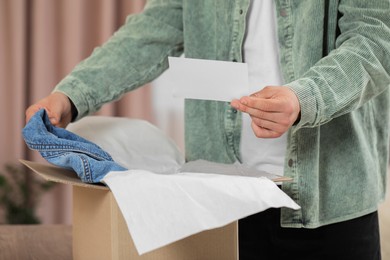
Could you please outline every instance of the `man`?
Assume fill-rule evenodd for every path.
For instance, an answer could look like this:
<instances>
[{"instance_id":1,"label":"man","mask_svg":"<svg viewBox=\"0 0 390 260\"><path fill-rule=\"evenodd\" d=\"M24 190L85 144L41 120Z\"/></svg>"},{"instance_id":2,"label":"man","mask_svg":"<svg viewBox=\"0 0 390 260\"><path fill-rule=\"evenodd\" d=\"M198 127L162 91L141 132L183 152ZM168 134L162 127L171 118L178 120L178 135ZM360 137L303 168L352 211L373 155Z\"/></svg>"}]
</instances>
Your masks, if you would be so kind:
<instances>
[{"instance_id":1,"label":"man","mask_svg":"<svg viewBox=\"0 0 390 260\"><path fill-rule=\"evenodd\" d=\"M390 32L390 0L339 0L307 1L301 0L198 0L157 0L149 2L142 14L130 16L125 24L109 41L76 67L73 72L60 82L52 94L28 108L26 112L27 121L39 108L46 108L53 124L64 127L72 120L76 120L97 110L102 104L109 102L155 78L167 68L167 56L180 56L184 52L186 57L241 62L248 62L253 95L234 100L230 103L210 101L185 100L186 160L204 159L224 163L241 162L251 167L269 170L290 177L294 180L283 184L282 189L301 206L301 210L269 210L249 217L239 222L240 259L380 259L377 204L384 199L389 140Z\"/></svg>"}]
</instances>

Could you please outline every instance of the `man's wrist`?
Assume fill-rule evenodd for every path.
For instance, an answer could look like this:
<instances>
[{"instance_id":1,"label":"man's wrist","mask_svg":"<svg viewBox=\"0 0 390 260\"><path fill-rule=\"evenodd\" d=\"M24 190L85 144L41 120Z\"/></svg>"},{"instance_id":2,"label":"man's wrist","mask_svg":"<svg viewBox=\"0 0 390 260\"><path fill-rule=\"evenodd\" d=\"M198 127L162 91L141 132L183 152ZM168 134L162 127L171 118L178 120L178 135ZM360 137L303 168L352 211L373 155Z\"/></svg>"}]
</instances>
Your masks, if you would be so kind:
<instances>
[{"instance_id":1,"label":"man's wrist","mask_svg":"<svg viewBox=\"0 0 390 260\"><path fill-rule=\"evenodd\" d=\"M69 103L70 101L71 111L71 122L74 122L78 115L78 111L76 107L70 98L68 96Z\"/></svg>"}]
</instances>

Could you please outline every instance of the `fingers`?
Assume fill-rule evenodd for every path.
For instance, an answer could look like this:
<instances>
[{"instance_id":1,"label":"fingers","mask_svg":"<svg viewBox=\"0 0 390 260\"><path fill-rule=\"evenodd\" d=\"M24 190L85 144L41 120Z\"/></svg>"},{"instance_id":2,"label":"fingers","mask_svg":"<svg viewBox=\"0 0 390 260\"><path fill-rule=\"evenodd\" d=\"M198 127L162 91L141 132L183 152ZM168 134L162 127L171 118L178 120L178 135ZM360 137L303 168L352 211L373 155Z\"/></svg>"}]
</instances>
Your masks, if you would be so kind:
<instances>
[{"instance_id":1,"label":"fingers","mask_svg":"<svg viewBox=\"0 0 390 260\"><path fill-rule=\"evenodd\" d=\"M41 106L37 104L38 105L33 105L28 108L25 113L25 120L26 124L27 124L31 117L42 108Z\"/></svg>"},{"instance_id":2,"label":"fingers","mask_svg":"<svg viewBox=\"0 0 390 260\"><path fill-rule=\"evenodd\" d=\"M300 111L300 107L298 99L293 91L285 87L266 87L260 91L249 96L245 96L238 100L236 99L231 102L231 106L240 111L249 114L252 119L252 128L255 135L262 138L272 138L281 136L284 133L290 128L298 117Z\"/></svg>"},{"instance_id":3,"label":"fingers","mask_svg":"<svg viewBox=\"0 0 390 260\"><path fill-rule=\"evenodd\" d=\"M267 122L265 122L263 123L264 127L259 125L252 121L251 127L256 137L261 138L275 138L279 137L283 135L283 132L277 132L279 131L270 130L273 128L266 128L267 124L268 126Z\"/></svg>"},{"instance_id":4,"label":"fingers","mask_svg":"<svg viewBox=\"0 0 390 260\"><path fill-rule=\"evenodd\" d=\"M25 113L26 119L26 123L28 123L28 122L33 115L37 112L42 109L45 109L50 121L52 124L57 126L61 121L61 117L59 113L57 112L52 112L52 109L51 111L50 107L45 106L44 102L42 103L38 103L31 106L27 109Z\"/></svg>"},{"instance_id":5,"label":"fingers","mask_svg":"<svg viewBox=\"0 0 390 260\"><path fill-rule=\"evenodd\" d=\"M243 112L248 113L249 115L270 120L272 118L266 118L269 117L272 113L276 115L282 113L288 109L284 103L277 100L265 99L261 98L249 97L242 97L238 102L239 110Z\"/></svg>"},{"instance_id":6,"label":"fingers","mask_svg":"<svg viewBox=\"0 0 390 260\"><path fill-rule=\"evenodd\" d=\"M26 124L34 114L41 109L45 109L49 118L50 122L54 125L60 127L66 127L71 120L71 107L70 102L67 96L61 93L53 93L37 102L37 103L30 106L26 111Z\"/></svg>"},{"instance_id":7,"label":"fingers","mask_svg":"<svg viewBox=\"0 0 390 260\"><path fill-rule=\"evenodd\" d=\"M62 119L64 111L63 112L62 106L58 105L53 105L44 109L46 109L50 121L53 125L62 127L63 124Z\"/></svg>"},{"instance_id":8,"label":"fingers","mask_svg":"<svg viewBox=\"0 0 390 260\"><path fill-rule=\"evenodd\" d=\"M268 130L272 132L273 132L273 136L280 136L285 132L286 132L289 127L289 125L287 124L281 124L278 122L276 122L268 120L260 119L255 117L251 117L252 121L252 129L255 130L254 127L254 125L255 125L262 129ZM258 133L255 131L254 132L257 137L261 137L263 136L258 136ZM256 130L259 131L261 130Z\"/></svg>"}]
</instances>

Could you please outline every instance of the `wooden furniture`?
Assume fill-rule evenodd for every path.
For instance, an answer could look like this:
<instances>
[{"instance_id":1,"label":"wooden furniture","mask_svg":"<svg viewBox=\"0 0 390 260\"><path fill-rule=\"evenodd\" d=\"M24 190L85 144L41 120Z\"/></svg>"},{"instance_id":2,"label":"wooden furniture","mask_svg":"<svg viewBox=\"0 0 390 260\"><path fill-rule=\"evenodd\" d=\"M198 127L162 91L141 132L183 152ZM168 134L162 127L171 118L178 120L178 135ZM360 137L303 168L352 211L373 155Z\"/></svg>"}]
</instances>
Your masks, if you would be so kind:
<instances>
[{"instance_id":1,"label":"wooden furniture","mask_svg":"<svg viewBox=\"0 0 390 260\"><path fill-rule=\"evenodd\" d=\"M0 225L0 260L44 260L48 259L65 260L72 260L72 226L56 225Z\"/></svg>"}]
</instances>

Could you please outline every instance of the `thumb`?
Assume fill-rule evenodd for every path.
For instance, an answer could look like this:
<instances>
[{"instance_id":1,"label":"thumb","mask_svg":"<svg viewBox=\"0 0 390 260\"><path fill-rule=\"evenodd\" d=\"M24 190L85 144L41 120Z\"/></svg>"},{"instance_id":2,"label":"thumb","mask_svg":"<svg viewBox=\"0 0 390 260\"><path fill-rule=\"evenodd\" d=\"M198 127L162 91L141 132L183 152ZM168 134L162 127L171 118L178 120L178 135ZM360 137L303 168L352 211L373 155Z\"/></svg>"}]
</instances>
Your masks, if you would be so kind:
<instances>
[{"instance_id":1,"label":"thumb","mask_svg":"<svg viewBox=\"0 0 390 260\"><path fill-rule=\"evenodd\" d=\"M67 116L70 111L70 105L68 97L61 93L56 92L51 94L47 97L47 104L46 108L50 122L54 125L60 127L67 124Z\"/></svg>"},{"instance_id":2,"label":"thumb","mask_svg":"<svg viewBox=\"0 0 390 260\"><path fill-rule=\"evenodd\" d=\"M57 105L53 106L50 109L46 108L45 108L47 112L50 122L54 125L58 125L61 121L61 108Z\"/></svg>"},{"instance_id":3,"label":"thumb","mask_svg":"<svg viewBox=\"0 0 390 260\"><path fill-rule=\"evenodd\" d=\"M61 121L63 110L60 103L61 102L57 102L53 101L56 103L51 102L48 107L45 107L46 113L47 111L47 115L49 118L51 124L52 122L52 125L58 125Z\"/></svg>"},{"instance_id":4,"label":"thumb","mask_svg":"<svg viewBox=\"0 0 390 260\"><path fill-rule=\"evenodd\" d=\"M49 119L52 125L55 125L59 123L57 122L61 121L56 117L49 117Z\"/></svg>"},{"instance_id":5,"label":"thumb","mask_svg":"<svg viewBox=\"0 0 390 260\"><path fill-rule=\"evenodd\" d=\"M277 92L280 87L274 86L267 86L265 87L259 91L256 92L250 95L252 97L265 98L265 99L273 97L276 92L277 94Z\"/></svg>"}]
</instances>

